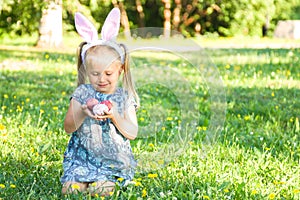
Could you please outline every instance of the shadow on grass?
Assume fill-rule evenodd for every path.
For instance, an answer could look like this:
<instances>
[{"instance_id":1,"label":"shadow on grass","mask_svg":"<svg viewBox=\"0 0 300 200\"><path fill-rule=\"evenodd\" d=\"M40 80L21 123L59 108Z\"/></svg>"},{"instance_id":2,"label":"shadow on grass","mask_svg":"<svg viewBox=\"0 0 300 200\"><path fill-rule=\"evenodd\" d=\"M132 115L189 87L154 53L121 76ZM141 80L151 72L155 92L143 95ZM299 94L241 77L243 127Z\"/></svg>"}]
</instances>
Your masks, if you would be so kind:
<instances>
[{"instance_id":1,"label":"shadow on grass","mask_svg":"<svg viewBox=\"0 0 300 200\"><path fill-rule=\"evenodd\" d=\"M71 62L76 63L75 56L76 49L73 54L68 53L54 52L47 51L46 49L37 49L36 51L24 49L10 49L0 48L0 61L2 61L6 59L10 59L22 61L26 60L27 61L36 61L38 60L43 61L49 60L58 61Z\"/></svg>"},{"instance_id":2,"label":"shadow on grass","mask_svg":"<svg viewBox=\"0 0 300 200\"><path fill-rule=\"evenodd\" d=\"M232 87L227 89L227 101L228 105L227 110L227 119L225 125L225 129L221 137L221 141L231 144L237 144L245 147L246 149L251 148L256 148L264 151L268 148L275 155L284 155L299 161L300 153L298 146L300 145L299 126L300 100L300 90L295 88L290 89L286 88L273 89L269 88L254 88Z\"/></svg>"}]
</instances>

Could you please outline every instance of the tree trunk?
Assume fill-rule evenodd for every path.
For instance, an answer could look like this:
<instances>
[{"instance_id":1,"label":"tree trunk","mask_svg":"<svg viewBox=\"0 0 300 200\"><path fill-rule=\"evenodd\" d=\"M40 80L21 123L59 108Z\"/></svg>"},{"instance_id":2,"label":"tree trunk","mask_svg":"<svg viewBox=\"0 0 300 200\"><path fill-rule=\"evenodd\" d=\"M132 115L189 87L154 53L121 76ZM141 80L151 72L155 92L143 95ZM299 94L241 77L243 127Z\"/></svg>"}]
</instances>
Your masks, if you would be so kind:
<instances>
[{"instance_id":1,"label":"tree trunk","mask_svg":"<svg viewBox=\"0 0 300 200\"><path fill-rule=\"evenodd\" d=\"M144 28L145 26L145 20L144 22L145 18L145 15L143 9L142 4L140 0L136 0L136 8L138 12L139 16L138 20L138 24L139 28Z\"/></svg>"},{"instance_id":2,"label":"tree trunk","mask_svg":"<svg viewBox=\"0 0 300 200\"><path fill-rule=\"evenodd\" d=\"M164 6L164 16L165 20L164 23L164 36L165 38L169 38L171 34L171 14L170 7L171 9L171 4L170 0L163 0Z\"/></svg>"},{"instance_id":3,"label":"tree trunk","mask_svg":"<svg viewBox=\"0 0 300 200\"><path fill-rule=\"evenodd\" d=\"M114 6L114 7L118 7L120 9L121 15L121 24L124 28L124 34L126 38L126 39L130 39L131 37L130 27L128 18L126 10L125 10L123 2L119 2L116 0L112 0L112 2Z\"/></svg>"},{"instance_id":4,"label":"tree trunk","mask_svg":"<svg viewBox=\"0 0 300 200\"><path fill-rule=\"evenodd\" d=\"M42 17L40 21L39 34L39 38L37 44L38 47L46 48L53 47L59 47L63 45L63 40L62 19L62 1L60 0L55 0L57 1L53 1L49 2L47 8L43 10Z\"/></svg>"},{"instance_id":5,"label":"tree trunk","mask_svg":"<svg viewBox=\"0 0 300 200\"><path fill-rule=\"evenodd\" d=\"M181 0L175 0L176 6L176 7L173 12L173 22L174 30L179 31L180 31L179 26L181 18L180 14L181 12L182 5L181 4Z\"/></svg>"}]
</instances>

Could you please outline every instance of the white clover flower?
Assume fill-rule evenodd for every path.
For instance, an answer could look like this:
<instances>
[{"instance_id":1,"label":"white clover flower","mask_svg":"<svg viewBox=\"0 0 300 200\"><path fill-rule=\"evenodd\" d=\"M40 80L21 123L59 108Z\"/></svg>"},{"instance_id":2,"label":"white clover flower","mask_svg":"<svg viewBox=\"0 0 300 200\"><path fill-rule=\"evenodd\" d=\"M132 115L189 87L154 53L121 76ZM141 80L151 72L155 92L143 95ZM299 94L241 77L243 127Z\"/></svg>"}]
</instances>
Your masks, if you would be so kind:
<instances>
[{"instance_id":1,"label":"white clover flower","mask_svg":"<svg viewBox=\"0 0 300 200\"><path fill-rule=\"evenodd\" d=\"M158 193L161 195L159 196L163 198L167 196L162 192Z\"/></svg>"}]
</instances>

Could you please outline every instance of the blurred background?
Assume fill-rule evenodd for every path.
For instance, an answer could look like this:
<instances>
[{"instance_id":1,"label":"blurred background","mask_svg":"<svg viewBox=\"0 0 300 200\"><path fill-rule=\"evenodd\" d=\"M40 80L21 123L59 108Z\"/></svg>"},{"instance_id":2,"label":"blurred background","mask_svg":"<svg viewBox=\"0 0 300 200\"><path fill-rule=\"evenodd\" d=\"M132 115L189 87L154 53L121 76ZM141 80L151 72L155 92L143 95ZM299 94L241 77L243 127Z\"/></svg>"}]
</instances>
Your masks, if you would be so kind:
<instances>
[{"instance_id":1,"label":"blurred background","mask_svg":"<svg viewBox=\"0 0 300 200\"><path fill-rule=\"evenodd\" d=\"M179 34L185 37L196 37L201 36L210 38L246 36L255 37L281 38L300 39L300 0L191 0L136 0L122 1L112 0L113 1L104 0L1 0L0 7L0 40L3 45L6 39L10 39L10 45L12 38L27 37L31 38L33 46L46 47L52 46L56 47L63 46L66 38L74 34L74 13L78 11L82 13L92 21L100 31L108 12L114 7L119 7L121 11L121 29L127 38L134 37L148 38L156 35L142 31L138 33L131 33L130 30L148 27L158 27L163 28L163 33L157 33L158 36L171 37Z\"/></svg>"}]
</instances>

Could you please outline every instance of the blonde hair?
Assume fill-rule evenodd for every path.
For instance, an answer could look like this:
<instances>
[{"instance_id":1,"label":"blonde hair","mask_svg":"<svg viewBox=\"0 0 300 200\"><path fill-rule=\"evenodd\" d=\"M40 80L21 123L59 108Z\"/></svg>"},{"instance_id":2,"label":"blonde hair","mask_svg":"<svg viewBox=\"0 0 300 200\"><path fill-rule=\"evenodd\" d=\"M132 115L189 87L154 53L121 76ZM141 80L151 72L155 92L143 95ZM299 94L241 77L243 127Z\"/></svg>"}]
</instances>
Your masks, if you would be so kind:
<instances>
[{"instance_id":1,"label":"blonde hair","mask_svg":"<svg viewBox=\"0 0 300 200\"><path fill-rule=\"evenodd\" d=\"M139 107L140 103L138 94L137 94L132 76L130 69L129 55L127 47L123 44L119 44L119 46L123 49L124 53L125 61L124 59L124 64L122 64L123 73L122 82L122 86L124 90L128 92L128 97L132 97L134 98L136 102L138 107ZM77 57L78 59L77 64L78 76L77 85L85 84L87 79L87 75L86 64L88 63L87 58L83 63L81 55L82 49L85 44L87 44L86 42L82 42L79 46L77 50ZM121 63L121 59L119 53L111 47L106 45L97 45L87 50L85 57L86 59L87 55L91 52L96 52L96 49L100 47L98 46L105 47L110 52L115 54L118 55L118 58Z\"/></svg>"}]
</instances>

